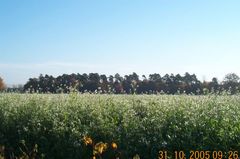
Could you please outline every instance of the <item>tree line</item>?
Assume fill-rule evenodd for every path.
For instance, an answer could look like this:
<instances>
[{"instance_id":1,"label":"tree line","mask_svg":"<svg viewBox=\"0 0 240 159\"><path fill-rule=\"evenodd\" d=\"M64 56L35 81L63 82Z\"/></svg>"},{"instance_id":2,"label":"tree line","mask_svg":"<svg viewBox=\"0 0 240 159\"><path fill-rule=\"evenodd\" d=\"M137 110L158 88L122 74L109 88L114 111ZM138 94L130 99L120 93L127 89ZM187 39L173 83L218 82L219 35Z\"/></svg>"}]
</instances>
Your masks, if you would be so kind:
<instances>
[{"instance_id":1,"label":"tree line","mask_svg":"<svg viewBox=\"0 0 240 159\"><path fill-rule=\"evenodd\" d=\"M103 74L93 73L85 74L64 74L57 77L54 77L50 75L41 75L37 78L30 78L24 86L23 85L22 91L31 93L35 92L44 93L67 93L74 89L80 92L104 93L125 94L155 94L159 93L172 94L180 94L184 93L189 94L204 94L209 92L220 93L224 91L227 91L232 94L238 93L240 90L240 84L239 77L234 73L227 74L222 82L219 82L217 78L214 78L210 81L202 81L198 80L195 74L190 74L186 72L182 77L180 74L175 75L173 74L167 74L163 76L157 73L151 74L147 77L144 75L142 75L141 79L137 73L133 73L122 77L117 73L114 75L107 76Z\"/></svg>"}]
</instances>

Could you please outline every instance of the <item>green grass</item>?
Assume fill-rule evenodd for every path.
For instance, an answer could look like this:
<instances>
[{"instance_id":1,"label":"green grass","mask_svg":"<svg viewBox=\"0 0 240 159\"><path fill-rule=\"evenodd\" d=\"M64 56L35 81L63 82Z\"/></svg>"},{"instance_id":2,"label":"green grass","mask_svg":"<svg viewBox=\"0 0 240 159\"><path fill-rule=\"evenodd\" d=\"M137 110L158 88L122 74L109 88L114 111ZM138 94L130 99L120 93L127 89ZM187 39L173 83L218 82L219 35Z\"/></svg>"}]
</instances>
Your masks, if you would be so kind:
<instances>
[{"instance_id":1,"label":"green grass","mask_svg":"<svg viewBox=\"0 0 240 159\"><path fill-rule=\"evenodd\" d=\"M45 158L87 158L85 146L82 140L83 136L90 136L95 142L116 142L118 145L118 149L121 154L122 158L129 158L137 154L142 158L150 159L157 157L160 150L167 150L169 155L173 155L175 150L183 150L187 152L191 150L219 150L223 151L234 150L240 151L240 96L216 96L212 95L208 96L166 95L101 95L79 94L73 93L69 95L63 94L58 95L44 94L0 94L0 145L4 145L9 151L19 154L19 142L25 140L28 147L32 147L37 143L39 152L45 155Z\"/></svg>"}]
</instances>

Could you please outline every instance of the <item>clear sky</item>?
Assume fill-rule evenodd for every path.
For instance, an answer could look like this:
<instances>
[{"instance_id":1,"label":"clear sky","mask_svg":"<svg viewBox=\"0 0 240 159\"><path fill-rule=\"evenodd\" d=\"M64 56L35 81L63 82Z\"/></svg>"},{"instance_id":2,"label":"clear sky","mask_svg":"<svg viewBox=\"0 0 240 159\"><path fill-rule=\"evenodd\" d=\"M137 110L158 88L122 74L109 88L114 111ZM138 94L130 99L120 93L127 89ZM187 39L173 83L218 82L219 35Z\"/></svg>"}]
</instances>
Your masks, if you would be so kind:
<instances>
[{"instance_id":1,"label":"clear sky","mask_svg":"<svg viewBox=\"0 0 240 159\"><path fill-rule=\"evenodd\" d=\"M195 73L200 80L211 80L212 77L216 77L220 80L228 73L233 72L240 75L240 0L0 0L0 76L4 78L5 83L10 84L24 84L31 77L38 77L40 73L44 74L48 74L56 76L65 73L86 73L95 72L109 74L119 73L123 75L135 72L140 75L144 74L157 73L163 75L166 73L178 73L183 74L186 72Z\"/></svg>"}]
</instances>

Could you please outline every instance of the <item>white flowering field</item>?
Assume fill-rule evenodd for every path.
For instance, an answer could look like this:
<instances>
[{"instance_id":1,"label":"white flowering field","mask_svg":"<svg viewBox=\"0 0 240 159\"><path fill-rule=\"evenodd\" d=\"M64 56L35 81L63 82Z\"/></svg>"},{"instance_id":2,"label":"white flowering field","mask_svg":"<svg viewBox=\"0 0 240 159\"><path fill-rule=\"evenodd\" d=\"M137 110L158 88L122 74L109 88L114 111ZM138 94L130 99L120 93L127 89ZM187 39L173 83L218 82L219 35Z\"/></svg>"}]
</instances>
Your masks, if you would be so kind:
<instances>
[{"instance_id":1,"label":"white flowering field","mask_svg":"<svg viewBox=\"0 0 240 159\"><path fill-rule=\"evenodd\" d=\"M82 94L72 93L68 95L64 94L9 94L2 93L0 96L0 146L4 147L4 152L6 156L13 154L17 156L22 153L20 142L24 141L25 147L30 149L37 145L38 150L37 155L47 158L86 158L89 152L84 143L83 138L87 136L95 142L103 142L109 143L114 142L119 158L130 158L137 154L142 158L156 158L161 150L167 151L170 157L174 155L174 151L183 151L187 153L191 150L195 150L212 151L217 150L225 152L231 150L240 151L240 96L217 96L213 95L205 96L171 95L104 95Z\"/></svg>"}]
</instances>

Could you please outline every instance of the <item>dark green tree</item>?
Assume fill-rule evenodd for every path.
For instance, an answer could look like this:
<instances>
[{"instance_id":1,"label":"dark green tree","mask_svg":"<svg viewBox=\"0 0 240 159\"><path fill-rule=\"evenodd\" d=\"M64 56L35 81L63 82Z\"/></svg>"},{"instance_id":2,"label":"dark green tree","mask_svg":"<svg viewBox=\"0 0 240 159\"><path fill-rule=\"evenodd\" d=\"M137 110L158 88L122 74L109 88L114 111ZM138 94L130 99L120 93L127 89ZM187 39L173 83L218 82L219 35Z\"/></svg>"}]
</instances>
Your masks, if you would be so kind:
<instances>
[{"instance_id":1,"label":"dark green tree","mask_svg":"<svg viewBox=\"0 0 240 159\"><path fill-rule=\"evenodd\" d=\"M224 89L229 91L232 93L230 94L235 94L239 89L239 80L240 80L239 76L234 73L230 73L228 74L224 77L223 84Z\"/></svg>"}]
</instances>

